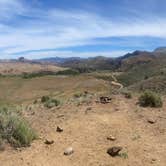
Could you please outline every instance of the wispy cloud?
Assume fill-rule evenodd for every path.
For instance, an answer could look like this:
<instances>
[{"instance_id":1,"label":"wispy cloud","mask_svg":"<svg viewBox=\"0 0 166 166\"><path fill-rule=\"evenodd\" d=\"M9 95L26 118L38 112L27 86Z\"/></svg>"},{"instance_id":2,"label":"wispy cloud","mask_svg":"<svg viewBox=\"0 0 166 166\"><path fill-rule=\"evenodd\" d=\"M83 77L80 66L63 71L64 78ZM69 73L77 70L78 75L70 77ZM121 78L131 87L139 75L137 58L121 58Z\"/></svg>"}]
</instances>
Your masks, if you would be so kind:
<instances>
[{"instance_id":1,"label":"wispy cloud","mask_svg":"<svg viewBox=\"0 0 166 166\"><path fill-rule=\"evenodd\" d=\"M134 37L132 36L142 37L146 36L149 37L166 38L166 17L162 16L144 14L144 18L142 17L143 13L139 14L137 10L133 10L136 14L132 16L121 16L121 19L116 19L110 16L108 17L103 15L99 13L95 13L79 9L66 10L54 8L52 8L48 11L37 7L32 6L20 0L0 0L0 46L5 48L0 51L2 58L15 56L19 52L26 56L32 57L33 56L46 56L53 55L74 56L78 55L78 52L63 51L61 55L61 51L57 51L49 52L43 51L43 54L40 50L37 54L37 50L51 49L55 50L61 48L91 44L102 44L105 42L102 40L95 41L96 38L100 38L127 37ZM87 50L87 53L79 53L79 55L85 56L97 54L104 53L100 52L89 53ZM121 50L112 51L113 55L119 55L119 53L123 53L126 51ZM131 42L131 47L139 44L136 42ZM110 47L114 44L110 43ZM111 55L111 51L107 53Z\"/></svg>"}]
</instances>

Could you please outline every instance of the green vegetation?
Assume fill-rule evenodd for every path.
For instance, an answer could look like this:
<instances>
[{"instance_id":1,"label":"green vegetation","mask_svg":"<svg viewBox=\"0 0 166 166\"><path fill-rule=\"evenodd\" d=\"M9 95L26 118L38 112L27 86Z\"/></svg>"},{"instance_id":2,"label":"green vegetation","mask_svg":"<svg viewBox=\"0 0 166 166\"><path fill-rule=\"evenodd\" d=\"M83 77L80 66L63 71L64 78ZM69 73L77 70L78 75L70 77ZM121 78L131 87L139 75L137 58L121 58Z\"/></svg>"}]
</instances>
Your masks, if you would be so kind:
<instances>
[{"instance_id":1,"label":"green vegetation","mask_svg":"<svg viewBox=\"0 0 166 166\"><path fill-rule=\"evenodd\" d=\"M161 97L157 94L151 91L145 91L139 98L139 104L144 107L149 107L147 106L154 107L162 107L163 104L162 101Z\"/></svg>"},{"instance_id":2,"label":"green vegetation","mask_svg":"<svg viewBox=\"0 0 166 166\"><path fill-rule=\"evenodd\" d=\"M79 93L75 93L74 96L76 98L86 97L88 94L88 92L82 92L84 93L81 92L77 92Z\"/></svg>"},{"instance_id":3,"label":"green vegetation","mask_svg":"<svg viewBox=\"0 0 166 166\"><path fill-rule=\"evenodd\" d=\"M128 155L127 152L122 152L124 153L120 153L119 155L121 158L128 159Z\"/></svg>"},{"instance_id":4,"label":"green vegetation","mask_svg":"<svg viewBox=\"0 0 166 166\"><path fill-rule=\"evenodd\" d=\"M125 96L125 98L131 99L132 97L132 93L125 88L123 89L122 90L121 88L120 93Z\"/></svg>"},{"instance_id":5,"label":"green vegetation","mask_svg":"<svg viewBox=\"0 0 166 166\"><path fill-rule=\"evenodd\" d=\"M56 107L60 105L60 101L56 99L49 99L46 103L45 101L45 105L44 103L45 107L49 108Z\"/></svg>"},{"instance_id":6,"label":"green vegetation","mask_svg":"<svg viewBox=\"0 0 166 166\"><path fill-rule=\"evenodd\" d=\"M126 98L131 99L132 97L132 96L131 92L125 92L123 93Z\"/></svg>"},{"instance_id":7,"label":"green vegetation","mask_svg":"<svg viewBox=\"0 0 166 166\"><path fill-rule=\"evenodd\" d=\"M37 138L37 136L33 129L30 126L26 121L22 118L21 117L17 111L12 108L12 109L6 107L2 107L1 109L0 107L0 136L1 142L5 140L9 142L12 146L16 147L20 147L25 146L23 147L29 146L32 141Z\"/></svg>"},{"instance_id":8,"label":"green vegetation","mask_svg":"<svg viewBox=\"0 0 166 166\"><path fill-rule=\"evenodd\" d=\"M79 73L79 71L72 69L66 69L68 70L59 71L55 74L57 75L78 75Z\"/></svg>"},{"instance_id":9,"label":"green vegetation","mask_svg":"<svg viewBox=\"0 0 166 166\"><path fill-rule=\"evenodd\" d=\"M50 108L55 107L60 105L60 101L56 99L54 99L48 96L44 96L41 98L41 102L45 104L43 105L48 108Z\"/></svg>"},{"instance_id":10,"label":"green vegetation","mask_svg":"<svg viewBox=\"0 0 166 166\"><path fill-rule=\"evenodd\" d=\"M28 73L24 73L22 74L22 78L27 79L31 79L37 77L41 77L49 75L56 75L56 72L48 71L39 71L41 72Z\"/></svg>"},{"instance_id":11,"label":"green vegetation","mask_svg":"<svg viewBox=\"0 0 166 166\"><path fill-rule=\"evenodd\" d=\"M41 101L43 103L48 102L46 101L50 100L50 97L48 96L42 96Z\"/></svg>"},{"instance_id":12,"label":"green vegetation","mask_svg":"<svg viewBox=\"0 0 166 166\"><path fill-rule=\"evenodd\" d=\"M77 107L78 106L82 104L86 104L84 103L88 104L91 103L92 97L93 99L94 94L90 93L86 91L82 92L78 92L73 95L74 98L72 100L76 105L77 103Z\"/></svg>"}]
</instances>

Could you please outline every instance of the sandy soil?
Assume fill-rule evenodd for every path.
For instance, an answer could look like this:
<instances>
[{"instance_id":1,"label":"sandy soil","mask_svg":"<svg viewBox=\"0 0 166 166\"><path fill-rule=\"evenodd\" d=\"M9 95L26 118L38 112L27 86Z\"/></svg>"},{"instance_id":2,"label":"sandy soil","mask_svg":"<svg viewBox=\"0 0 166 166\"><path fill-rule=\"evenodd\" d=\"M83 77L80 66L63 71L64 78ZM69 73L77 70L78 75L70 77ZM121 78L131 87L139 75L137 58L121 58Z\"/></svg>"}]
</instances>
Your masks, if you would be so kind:
<instances>
[{"instance_id":1,"label":"sandy soil","mask_svg":"<svg viewBox=\"0 0 166 166\"><path fill-rule=\"evenodd\" d=\"M3 166L152 166L150 165L159 166L166 166L166 115L165 106L161 109L142 108L136 105L137 99L127 99L122 96L118 95L113 97L113 99L111 103L105 105L93 102L89 105L85 104L78 106L71 104L66 104L61 107L50 110L44 108L40 105L36 105L30 110L25 112L25 116L36 130L38 131L40 138L32 143L31 147L15 150L9 147L4 152L0 152L0 165ZM113 146L122 146L123 148L122 153L129 157L126 158L117 156L113 158L106 153L107 149ZM69 156L64 156L63 152L68 146L72 146L74 150L73 154ZM48 145L44 144L45 139L54 140L54 144ZM156 119L156 123L152 124L148 123L147 118L152 118ZM57 133L56 128L58 125L65 130L61 133ZM115 141L107 140L107 136L112 135L116 137Z\"/></svg>"}]
</instances>

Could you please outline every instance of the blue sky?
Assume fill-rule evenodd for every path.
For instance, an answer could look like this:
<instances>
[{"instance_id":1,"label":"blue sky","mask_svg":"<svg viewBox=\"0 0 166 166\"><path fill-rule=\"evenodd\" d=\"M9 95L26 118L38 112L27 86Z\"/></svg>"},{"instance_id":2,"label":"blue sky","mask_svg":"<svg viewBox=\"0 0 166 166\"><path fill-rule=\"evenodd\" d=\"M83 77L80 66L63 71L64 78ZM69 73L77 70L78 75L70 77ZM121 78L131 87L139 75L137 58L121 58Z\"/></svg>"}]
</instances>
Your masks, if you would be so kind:
<instances>
[{"instance_id":1,"label":"blue sky","mask_svg":"<svg viewBox=\"0 0 166 166\"><path fill-rule=\"evenodd\" d=\"M85 0L17 0L0 0L0 58L16 58L22 56L29 58L38 58L59 56L60 57L75 57L73 56L90 57L100 55L114 57L121 56L129 52L136 50L148 50L150 51L160 46L166 46L166 0Z\"/></svg>"}]
</instances>

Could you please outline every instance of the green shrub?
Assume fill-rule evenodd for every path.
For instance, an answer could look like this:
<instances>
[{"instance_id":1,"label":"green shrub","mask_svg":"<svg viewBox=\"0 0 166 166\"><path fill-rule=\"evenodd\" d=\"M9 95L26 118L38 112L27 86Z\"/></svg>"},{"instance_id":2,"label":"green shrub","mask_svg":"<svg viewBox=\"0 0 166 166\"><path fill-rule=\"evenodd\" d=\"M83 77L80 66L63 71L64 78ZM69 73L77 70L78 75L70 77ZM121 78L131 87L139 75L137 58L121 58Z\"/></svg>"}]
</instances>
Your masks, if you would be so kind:
<instances>
[{"instance_id":1,"label":"green shrub","mask_svg":"<svg viewBox=\"0 0 166 166\"><path fill-rule=\"evenodd\" d=\"M128 159L128 153L126 152L122 152L124 153L120 153L119 155L121 158Z\"/></svg>"},{"instance_id":2,"label":"green shrub","mask_svg":"<svg viewBox=\"0 0 166 166\"><path fill-rule=\"evenodd\" d=\"M132 98L132 94L128 89L124 88L120 90L120 93L125 96L125 98L131 99Z\"/></svg>"},{"instance_id":3,"label":"green shrub","mask_svg":"<svg viewBox=\"0 0 166 166\"><path fill-rule=\"evenodd\" d=\"M76 98L85 97L89 94L86 92L77 92L79 93L75 93L74 96Z\"/></svg>"},{"instance_id":4,"label":"green shrub","mask_svg":"<svg viewBox=\"0 0 166 166\"><path fill-rule=\"evenodd\" d=\"M29 146L32 141L37 138L37 136L34 131L26 121L18 115L18 113L14 110L10 110L7 108L0 108L0 135L2 139L3 140L7 140L12 146L16 147L20 147L25 146L23 147Z\"/></svg>"},{"instance_id":5,"label":"green shrub","mask_svg":"<svg viewBox=\"0 0 166 166\"><path fill-rule=\"evenodd\" d=\"M41 77L49 75L56 75L56 72L48 71L38 71L40 72L28 73L23 73L22 76L23 79L30 79L38 77Z\"/></svg>"},{"instance_id":6,"label":"green shrub","mask_svg":"<svg viewBox=\"0 0 166 166\"><path fill-rule=\"evenodd\" d=\"M42 96L41 101L43 103L48 102L46 101L50 100L50 97L48 96Z\"/></svg>"},{"instance_id":7,"label":"green shrub","mask_svg":"<svg viewBox=\"0 0 166 166\"><path fill-rule=\"evenodd\" d=\"M49 100L45 102L44 106L48 108L56 107L56 106L60 105L60 101L56 99L49 99Z\"/></svg>"},{"instance_id":8,"label":"green shrub","mask_svg":"<svg viewBox=\"0 0 166 166\"><path fill-rule=\"evenodd\" d=\"M154 107L162 107L163 104L162 101L161 97L157 94L151 91L145 91L139 98L139 104L144 107L149 107L147 106Z\"/></svg>"},{"instance_id":9,"label":"green shrub","mask_svg":"<svg viewBox=\"0 0 166 166\"><path fill-rule=\"evenodd\" d=\"M132 97L132 96L131 92L128 92L124 93L125 97L129 99L133 98Z\"/></svg>"},{"instance_id":10,"label":"green shrub","mask_svg":"<svg viewBox=\"0 0 166 166\"><path fill-rule=\"evenodd\" d=\"M59 71L55 74L57 75L78 75L79 73L79 71L72 69L66 69L68 70Z\"/></svg>"}]
</instances>

